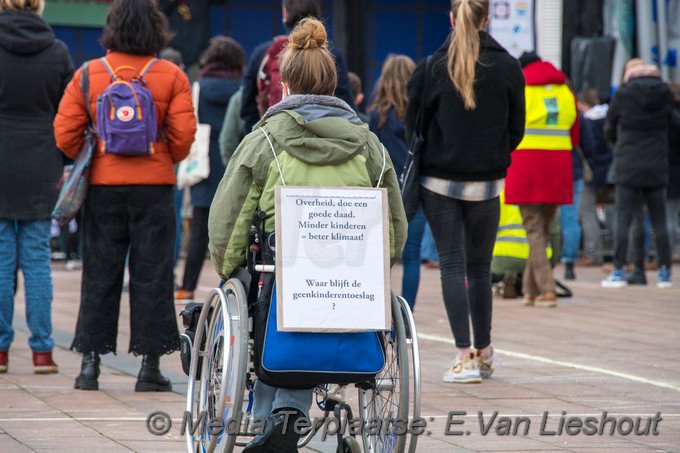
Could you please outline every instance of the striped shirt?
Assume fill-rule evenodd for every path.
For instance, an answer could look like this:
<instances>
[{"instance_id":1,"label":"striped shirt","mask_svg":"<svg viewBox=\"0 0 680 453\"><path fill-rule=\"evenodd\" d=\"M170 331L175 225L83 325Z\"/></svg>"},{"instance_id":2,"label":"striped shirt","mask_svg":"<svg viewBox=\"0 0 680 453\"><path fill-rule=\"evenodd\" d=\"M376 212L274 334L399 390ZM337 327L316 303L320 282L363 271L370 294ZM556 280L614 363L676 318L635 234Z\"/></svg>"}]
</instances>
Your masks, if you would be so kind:
<instances>
[{"instance_id":1,"label":"striped shirt","mask_svg":"<svg viewBox=\"0 0 680 453\"><path fill-rule=\"evenodd\" d=\"M445 196L466 201L483 201L492 199L499 196L504 186L505 178L489 181L454 181L427 176L423 176L420 181L420 185L434 193Z\"/></svg>"}]
</instances>

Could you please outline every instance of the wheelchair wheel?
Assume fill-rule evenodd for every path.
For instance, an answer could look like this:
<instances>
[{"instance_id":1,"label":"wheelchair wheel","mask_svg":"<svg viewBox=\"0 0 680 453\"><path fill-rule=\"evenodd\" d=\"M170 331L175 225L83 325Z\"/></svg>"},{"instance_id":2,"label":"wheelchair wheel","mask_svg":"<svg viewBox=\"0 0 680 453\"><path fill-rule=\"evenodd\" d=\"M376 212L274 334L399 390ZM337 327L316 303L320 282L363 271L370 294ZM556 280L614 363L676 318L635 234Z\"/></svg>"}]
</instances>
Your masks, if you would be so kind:
<instances>
[{"instance_id":1,"label":"wheelchair wheel","mask_svg":"<svg viewBox=\"0 0 680 453\"><path fill-rule=\"evenodd\" d=\"M392 330L384 333L385 358L386 362L383 369L376 377L374 385L367 389L359 389L359 395L360 415L363 422L362 437L365 453L388 452L404 452L407 436L397 434L393 425L385 426L388 421L397 419L406 420L409 415L409 367L408 352L403 311L397 299L392 296L392 312L393 326Z\"/></svg>"},{"instance_id":2,"label":"wheelchair wheel","mask_svg":"<svg viewBox=\"0 0 680 453\"><path fill-rule=\"evenodd\" d=\"M411 376L410 382L412 383L409 394L410 398L409 405L410 412L409 417L409 422L420 417L421 401L421 377L419 347L416 328L414 318L411 310L405 299L399 296L395 296L401 308L405 323L406 341L408 348ZM409 433L408 453L415 453L418 437Z\"/></svg>"},{"instance_id":3,"label":"wheelchair wheel","mask_svg":"<svg viewBox=\"0 0 680 453\"><path fill-rule=\"evenodd\" d=\"M247 323L248 317L246 296L244 288L238 280L230 279L222 289L218 288L211 290L204 303L197 328L192 356L189 382L187 394L187 409L191 414L193 423L197 425L198 432L187 429L187 448L189 452L232 451L240 428L239 423L245 387L248 335ZM209 421L221 418L224 429L212 430ZM201 359L200 379L197 389L195 377L198 370L199 357ZM203 423L199 423L199 417L204 417Z\"/></svg>"}]
</instances>

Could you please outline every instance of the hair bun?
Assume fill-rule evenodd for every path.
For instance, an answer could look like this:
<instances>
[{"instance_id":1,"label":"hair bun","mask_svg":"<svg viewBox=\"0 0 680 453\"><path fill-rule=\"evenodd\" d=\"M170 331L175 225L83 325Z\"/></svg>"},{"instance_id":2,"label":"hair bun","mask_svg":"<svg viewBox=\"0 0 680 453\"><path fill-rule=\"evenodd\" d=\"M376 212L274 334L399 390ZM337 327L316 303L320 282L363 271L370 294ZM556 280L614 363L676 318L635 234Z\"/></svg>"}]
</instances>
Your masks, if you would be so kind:
<instances>
[{"instance_id":1,"label":"hair bun","mask_svg":"<svg viewBox=\"0 0 680 453\"><path fill-rule=\"evenodd\" d=\"M289 42L288 46L293 49L300 50L323 48L326 46L327 38L326 30L323 24L317 19L309 17L301 20L289 36Z\"/></svg>"}]
</instances>

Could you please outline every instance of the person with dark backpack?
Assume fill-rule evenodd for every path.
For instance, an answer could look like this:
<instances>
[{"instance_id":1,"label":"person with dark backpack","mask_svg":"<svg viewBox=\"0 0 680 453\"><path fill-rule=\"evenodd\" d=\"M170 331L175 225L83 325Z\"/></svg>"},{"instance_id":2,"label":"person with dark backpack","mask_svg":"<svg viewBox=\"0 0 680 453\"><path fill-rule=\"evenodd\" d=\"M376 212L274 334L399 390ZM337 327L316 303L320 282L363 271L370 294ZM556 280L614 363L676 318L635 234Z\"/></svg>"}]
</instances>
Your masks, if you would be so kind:
<instances>
[{"instance_id":1,"label":"person with dark backpack","mask_svg":"<svg viewBox=\"0 0 680 453\"><path fill-rule=\"evenodd\" d=\"M89 185L82 209L83 265L81 302L72 349L82 354L82 365L73 387L83 390L98 390L100 354L116 352L118 320L126 258L129 249L130 289L130 341L128 351L144 358L134 391L171 391L172 385L159 369L160 356L179 349L179 336L173 299L173 251L175 232L173 189L176 181L173 166L187 156L195 135L196 123L188 78L181 69L169 61L156 59L155 55L166 46L171 36L166 19L152 0L114 0L100 41L107 50L105 58L92 60L76 72L61 101L54 124L57 145L69 158L75 158L82 146L87 127L97 131L98 146L92 158ZM83 79L87 80L87 90L80 87Z\"/></svg>"},{"instance_id":2,"label":"person with dark backpack","mask_svg":"<svg viewBox=\"0 0 680 453\"><path fill-rule=\"evenodd\" d=\"M243 80L243 89L241 109L241 117L244 122L244 134L249 133L268 108L281 100L281 82L278 73L278 56L287 43L288 37L284 35L262 43L255 48L250 59L247 64ZM282 7L282 16L284 27L288 30L292 30L299 21L306 17L318 18L321 12L318 0L284 0ZM342 54L338 49L332 47L331 52L336 62L338 82L335 95L345 101L351 107L355 109L347 71Z\"/></svg>"}]
</instances>

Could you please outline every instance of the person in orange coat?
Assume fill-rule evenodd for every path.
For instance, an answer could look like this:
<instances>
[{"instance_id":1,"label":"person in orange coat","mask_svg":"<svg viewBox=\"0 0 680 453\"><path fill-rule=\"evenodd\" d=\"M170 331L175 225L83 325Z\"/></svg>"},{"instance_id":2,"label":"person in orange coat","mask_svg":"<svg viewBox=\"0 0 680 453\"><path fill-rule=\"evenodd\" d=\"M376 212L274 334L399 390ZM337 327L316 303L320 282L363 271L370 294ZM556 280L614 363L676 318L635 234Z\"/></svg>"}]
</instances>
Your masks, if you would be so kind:
<instances>
[{"instance_id":1,"label":"person in orange coat","mask_svg":"<svg viewBox=\"0 0 680 453\"><path fill-rule=\"evenodd\" d=\"M526 126L523 140L512 154L512 162L508 170L505 189L506 203L519 205L530 248L529 256L523 275L524 304L545 307L555 307L557 298L550 263L545 252L550 240L550 227L559 205L573 204L572 150L574 145L579 143L580 135L575 96L567 84L566 75L550 63L542 60L535 52L526 52L519 57L526 81L525 95L526 103Z\"/></svg>"},{"instance_id":2,"label":"person in orange coat","mask_svg":"<svg viewBox=\"0 0 680 453\"><path fill-rule=\"evenodd\" d=\"M196 125L188 77L170 61L157 60L144 75L145 86L151 93L156 109L158 132L154 154L133 157L104 153L97 147L92 160L90 182L82 213L83 249L83 270L80 309L72 349L83 354L81 371L75 382L75 389L98 390L99 355L116 351L117 326L126 256L129 249L131 334L129 352L144 356L135 391L170 391L171 383L159 372L159 356L179 349L179 335L173 301L173 251L175 232L173 192L176 177L172 166L187 156L195 135ZM116 74L128 81L139 74L144 66L168 43L171 35L165 18L152 0L115 0L107 17L101 41L107 50L106 59ZM75 158L83 143L91 112L95 126L97 100L112 80L102 60L92 60L86 68L89 87L86 100L81 86L83 67L76 72L61 101L54 124L57 145L68 157Z\"/></svg>"}]
</instances>

